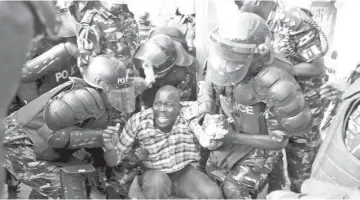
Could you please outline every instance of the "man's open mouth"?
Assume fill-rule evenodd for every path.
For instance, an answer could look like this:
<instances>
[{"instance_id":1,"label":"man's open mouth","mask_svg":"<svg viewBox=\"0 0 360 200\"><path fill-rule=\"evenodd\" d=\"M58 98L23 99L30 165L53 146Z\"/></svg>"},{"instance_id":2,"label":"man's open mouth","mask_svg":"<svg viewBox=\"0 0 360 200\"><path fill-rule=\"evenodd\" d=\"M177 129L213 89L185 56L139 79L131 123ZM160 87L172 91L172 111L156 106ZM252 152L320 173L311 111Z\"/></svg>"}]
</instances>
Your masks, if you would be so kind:
<instances>
[{"instance_id":1,"label":"man's open mouth","mask_svg":"<svg viewBox=\"0 0 360 200\"><path fill-rule=\"evenodd\" d=\"M163 115L159 115L157 118L157 121L160 123L166 123L168 121L168 117Z\"/></svg>"}]
</instances>

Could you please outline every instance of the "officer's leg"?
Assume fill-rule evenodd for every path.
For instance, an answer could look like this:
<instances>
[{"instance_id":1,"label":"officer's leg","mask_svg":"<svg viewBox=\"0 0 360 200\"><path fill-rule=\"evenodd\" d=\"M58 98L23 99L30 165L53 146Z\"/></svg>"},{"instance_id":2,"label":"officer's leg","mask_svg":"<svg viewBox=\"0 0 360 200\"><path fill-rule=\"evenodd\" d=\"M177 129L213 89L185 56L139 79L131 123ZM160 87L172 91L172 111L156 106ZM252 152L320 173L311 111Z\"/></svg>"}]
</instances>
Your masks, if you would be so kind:
<instances>
[{"instance_id":1,"label":"officer's leg","mask_svg":"<svg viewBox=\"0 0 360 200\"><path fill-rule=\"evenodd\" d=\"M226 199L251 199L250 191L238 183L239 182L231 178L227 177L224 181L222 190L223 188L224 195Z\"/></svg>"},{"instance_id":2,"label":"officer's leg","mask_svg":"<svg viewBox=\"0 0 360 200\"><path fill-rule=\"evenodd\" d=\"M55 199L59 197L61 191L60 182L60 168L47 162L43 161L38 161L34 152L30 141L26 133L22 131L21 127L14 122L11 117L5 119L5 123L8 129L5 132L5 142L4 146L5 160L4 164L7 170L13 175L21 182L27 185L38 192L42 195L49 197L51 197Z\"/></svg>"},{"instance_id":3,"label":"officer's leg","mask_svg":"<svg viewBox=\"0 0 360 200\"><path fill-rule=\"evenodd\" d=\"M17 179L23 183L27 185L41 194L41 195L53 198L55 199L59 197L61 191L60 182L60 168L45 161L37 161L32 149L30 146L19 146L13 147L5 147L5 165L8 170L13 174L15 174Z\"/></svg>"},{"instance_id":4,"label":"officer's leg","mask_svg":"<svg viewBox=\"0 0 360 200\"><path fill-rule=\"evenodd\" d=\"M260 149L256 149L250 153L238 163L233 166L224 182L224 187L223 187L226 198L242 198L256 198L257 195L266 183L267 177L272 170L275 158L277 158L280 152L272 151L265 151ZM234 187L236 182L238 183L238 187Z\"/></svg>"},{"instance_id":5,"label":"officer's leg","mask_svg":"<svg viewBox=\"0 0 360 200\"><path fill-rule=\"evenodd\" d=\"M318 151L320 144L320 136L315 140L308 142L302 143L304 140L295 140L288 145L286 150L287 154L288 169L288 173L291 184L290 190L294 192L300 193L302 184L306 179L310 178L312 165Z\"/></svg>"},{"instance_id":6,"label":"officer's leg","mask_svg":"<svg viewBox=\"0 0 360 200\"><path fill-rule=\"evenodd\" d=\"M268 176L268 189L267 193L269 193L276 190L281 190L285 185L285 179L283 167L284 166L283 159L283 155L281 152L278 157L276 159L273 166L273 169Z\"/></svg>"}]
</instances>

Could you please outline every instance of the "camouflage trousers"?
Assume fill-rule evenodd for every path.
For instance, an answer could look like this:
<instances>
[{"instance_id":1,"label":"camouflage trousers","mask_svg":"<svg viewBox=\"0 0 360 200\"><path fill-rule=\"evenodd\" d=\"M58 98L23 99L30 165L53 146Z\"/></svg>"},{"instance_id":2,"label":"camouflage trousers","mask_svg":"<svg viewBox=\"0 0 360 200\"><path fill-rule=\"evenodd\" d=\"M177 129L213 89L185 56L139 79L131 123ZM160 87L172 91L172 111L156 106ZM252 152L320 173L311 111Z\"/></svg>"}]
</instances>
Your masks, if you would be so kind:
<instances>
[{"instance_id":1,"label":"camouflage trousers","mask_svg":"<svg viewBox=\"0 0 360 200\"><path fill-rule=\"evenodd\" d=\"M248 154L238 162L230 169L221 169L216 166L212 163L210 158L207 164L206 170L210 177L220 185L221 184L224 195L227 199L256 199L258 193L265 187L267 179L268 174L272 171L275 159L279 157L280 151L271 151L259 149L255 149ZM219 173L222 173L223 177L219 177Z\"/></svg>"},{"instance_id":2,"label":"camouflage trousers","mask_svg":"<svg viewBox=\"0 0 360 200\"><path fill-rule=\"evenodd\" d=\"M321 137L319 131L319 126L314 126L311 132L306 135L311 135L311 137L292 137L289 139L289 143L285 149L286 154L287 166L287 172L291 183L290 187L291 191L299 193L301 189L302 184L306 179L310 178L312 165L316 156L321 143ZM273 171L269 175L268 179L269 183L268 192L269 193L276 190L281 190L285 185L285 177L283 168L284 166L282 152L276 160L274 166Z\"/></svg>"},{"instance_id":3,"label":"camouflage trousers","mask_svg":"<svg viewBox=\"0 0 360 200\"><path fill-rule=\"evenodd\" d=\"M5 163L4 161L5 168L21 182L27 185L38 192L42 195L56 199L60 196L61 192L60 175L61 168L48 162L44 161L38 161L34 152L32 143L30 139L27 135L17 123L11 117L7 117L5 121L6 130L5 132L4 145Z\"/></svg>"}]
</instances>

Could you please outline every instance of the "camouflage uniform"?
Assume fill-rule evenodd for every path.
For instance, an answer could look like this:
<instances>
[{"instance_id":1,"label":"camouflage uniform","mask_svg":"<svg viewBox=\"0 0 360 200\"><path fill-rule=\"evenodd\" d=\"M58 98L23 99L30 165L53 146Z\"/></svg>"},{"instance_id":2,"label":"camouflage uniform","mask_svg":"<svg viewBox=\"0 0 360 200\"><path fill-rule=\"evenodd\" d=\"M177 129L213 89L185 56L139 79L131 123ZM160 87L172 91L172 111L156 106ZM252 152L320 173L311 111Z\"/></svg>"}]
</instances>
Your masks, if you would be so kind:
<instances>
[{"instance_id":1,"label":"camouflage uniform","mask_svg":"<svg viewBox=\"0 0 360 200\"><path fill-rule=\"evenodd\" d=\"M328 103L320 99L320 88L325 82L328 77L324 72L321 76L317 74L306 79L302 79L296 78L305 96L305 101L310 107L313 118L312 126L310 131L305 133L303 137L290 137L288 146L286 148L286 153L288 174L291 184L290 189L295 192L299 192L303 182L310 177L312 165L321 143L320 124L323 119L325 110ZM300 34L289 37L284 37L281 34L274 44L276 49L294 64L294 69L304 63L308 63L312 65L312 69L307 69L310 71L317 68L321 68L325 69L322 59L323 54L327 52L322 52L323 39L321 40L321 30L312 20L309 14L303 8L292 8L292 10L284 12L286 17L279 21L279 27L287 27L289 23L291 28L292 33L298 31ZM278 158L278 161L269 177L269 192L276 190L281 190L285 182L285 178L283 174L283 164L282 155ZM299 52L308 50L316 47L320 48L317 53L309 54L313 56L306 60ZM300 45L306 35L312 33L313 38ZM294 44L297 48L295 52L289 47ZM310 24L310 26L305 27L305 24ZM293 31L294 27L298 28ZM293 24L298 25L293 27Z\"/></svg>"},{"instance_id":2,"label":"camouflage uniform","mask_svg":"<svg viewBox=\"0 0 360 200\"><path fill-rule=\"evenodd\" d=\"M124 13L118 16L116 16L102 8L98 9L93 9L87 11L81 21L82 28L80 28L77 42L79 50L78 66L83 67L88 65L92 57L101 54L111 55L123 61L129 69L133 69L132 62L132 56L135 50L140 43L140 39L138 35L138 27L136 22L130 13Z\"/></svg>"},{"instance_id":3,"label":"camouflage uniform","mask_svg":"<svg viewBox=\"0 0 360 200\"><path fill-rule=\"evenodd\" d=\"M139 36L143 41L147 39L150 34L152 28L156 27L150 24L151 25L148 25L139 23Z\"/></svg>"},{"instance_id":4,"label":"camouflage uniform","mask_svg":"<svg viewBox=\"0 0 360 200\"><path fill-rule=\"evenodd\" d=\"M195 42L195 25L196 27L195 21L195 17L192 17L184 15L178 15L168 22L167 26L175 27L179 29L185 36L188 48L192 55L196 57Z\"/></svg>"}]
</instances>

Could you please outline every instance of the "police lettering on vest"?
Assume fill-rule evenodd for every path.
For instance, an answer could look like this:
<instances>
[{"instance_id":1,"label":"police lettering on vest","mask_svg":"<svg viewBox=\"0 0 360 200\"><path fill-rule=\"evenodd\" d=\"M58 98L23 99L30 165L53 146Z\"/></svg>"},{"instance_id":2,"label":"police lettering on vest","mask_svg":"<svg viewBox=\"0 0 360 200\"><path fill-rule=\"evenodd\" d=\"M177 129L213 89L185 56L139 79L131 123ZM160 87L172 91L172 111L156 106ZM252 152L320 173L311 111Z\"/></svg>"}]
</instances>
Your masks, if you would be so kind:
<instances>
[{"instance_id":1,"label":"police lettering on vest","mask_svg":"<svg viewBox=\"0 0 360 200\"><path fill-rule=\"evenodd\" d=\"M233 102L233 106L232 107L233 109L241 112L244 113L251 115L254 115L254 110L252 106L246 106L236 102ZM224 97L224 102L228 105L230 106L231 104L231 99L228 97Z\"/></svg>"},{"instance_id":2,"label":"police lettering on vest","mask_svg":"<svg viewBox=\"0 0 360 200\"><path fill-rule=\"evenodd\" d=\"M69 76L71 76L75 74L76 73L75 69L76 65L72 65L74 66L71 66L71 69L70 74L68 70L64 70L60 72L55 73L56 82L60 82L61 80L65 80L69 78Z\"/></svg>"}]
</instances>

